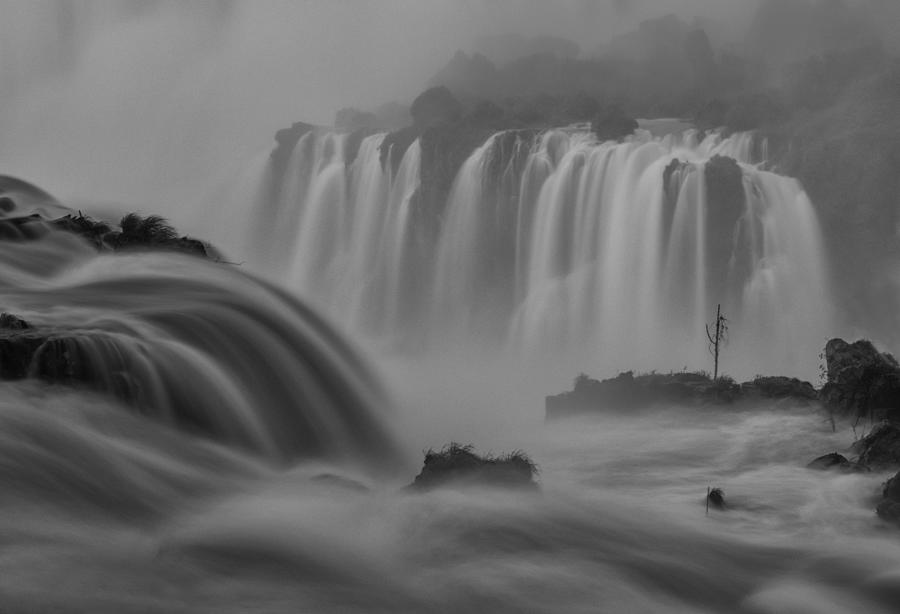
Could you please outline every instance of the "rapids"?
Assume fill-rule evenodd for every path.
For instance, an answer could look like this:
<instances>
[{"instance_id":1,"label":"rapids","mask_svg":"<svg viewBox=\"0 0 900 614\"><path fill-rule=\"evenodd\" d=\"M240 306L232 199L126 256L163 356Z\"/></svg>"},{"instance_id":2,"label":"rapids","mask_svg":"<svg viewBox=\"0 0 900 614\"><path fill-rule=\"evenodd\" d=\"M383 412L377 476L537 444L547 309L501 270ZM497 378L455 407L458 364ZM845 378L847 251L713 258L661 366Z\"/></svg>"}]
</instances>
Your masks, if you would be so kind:
<instances>
[{"instance_id":1,"label":"rapids","mask_svg":"<svg viewBox=\"0 0 900 614\"><path fill-rule=\"evenodd\" d=\"M578 612L893 612L900 589L900 545L892 530L877 523L869 502L885 474L840 475L807 470L803 463L824 450L839 449L849 440L846 429L834 434L821 416L778 406L738 412L666 408L625 418L614 413L590 420L542 425L539 419L521 419L512 427L482 429L472 420L422 438L402 437L407 450L451 436L467 437L484 447L524 446L541 465L541 490L532 493L470 488L408 495L399 489L416 471L412 464L389 478L374 479L314 461L278 469L239 449L195 438L120 407L114 399L27 383L4 384L0 410L0 476L4 487L0 560L0 605L10 612ZM388 366L422 378L401 395L399 420L409 421L412 434L427 421L441 425L433 410L450 410L430 366ZM453 384L466 383L469 398L487 398L483 374L457 368ZM707 484L724 487L729 510L704 513L703 500ZM524 409L492 406L487 415Z\"/></svg>"},{"instance_id":2,"label":"rapids","mask_svg":"<svg viewBox=\"0 0 900 614\"><path fill-rule=\"evenodd\" d=\"M363 459L373 468L397 456L381 415L388 408L382 386L350 346L312 310L279 289L256 280L227 265L164 254L99 255L76 238L60 232L53 232L37 242L5 242L0 245L0 287L4 310L24 318L38 331L43 331L71 359L70 363L99 391L119 396L135 409L165 423L195 430L278 461L313 456L353 462ZM49 341L37 350L33 364L54 348Z\"/></svg>"}]
</instances>

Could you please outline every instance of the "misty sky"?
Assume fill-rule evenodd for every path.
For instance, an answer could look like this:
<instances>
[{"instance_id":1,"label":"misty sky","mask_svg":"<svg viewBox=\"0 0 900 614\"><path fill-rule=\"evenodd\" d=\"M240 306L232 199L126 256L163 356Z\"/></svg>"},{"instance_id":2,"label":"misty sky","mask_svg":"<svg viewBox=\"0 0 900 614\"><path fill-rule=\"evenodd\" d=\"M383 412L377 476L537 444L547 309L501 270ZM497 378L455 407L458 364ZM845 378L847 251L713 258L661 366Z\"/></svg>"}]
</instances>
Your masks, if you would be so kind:
<instances>
[{"instance_id":1,"label":"misty sky","mask_svg":"<svg viewBox=\"0 0 900 614\"><path fill-rule=\"evenodd\" d=\"M60 0L0 0L0 104L0 171L30 179L63 197L153 205L194 200L219 178L229 176L256 151L269 147L274 131L297 120L329 124L340 106L371 107L390 100L409 101L457 49L469 50L479 36L512 32L564 36L589 49L647 17L677 11L687 18L749 12L754 3L743 0L567 0L307 0L207 2L127 2Z\"/></svg>"}]
</instances>

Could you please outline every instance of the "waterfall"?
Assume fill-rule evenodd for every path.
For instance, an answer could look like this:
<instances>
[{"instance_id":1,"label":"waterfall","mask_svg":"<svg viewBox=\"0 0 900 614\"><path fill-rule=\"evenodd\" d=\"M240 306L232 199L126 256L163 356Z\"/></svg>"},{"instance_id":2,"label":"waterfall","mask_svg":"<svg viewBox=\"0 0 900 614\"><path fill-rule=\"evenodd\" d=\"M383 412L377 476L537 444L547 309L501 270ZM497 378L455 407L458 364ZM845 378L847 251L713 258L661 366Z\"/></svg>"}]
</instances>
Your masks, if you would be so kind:
<instances>
[{"instance_id":1,"label":"waterfall","mask_svg":"<svg viewBox=\"0 0 900 614\"><path fill-rule=\"evenodd\" d=\"M19 333L6 331L0 340L6 361L15 360L29 344L35 345L26 377L73 384L103 393L156 421L278 462L307 457L360 466L367 470L386 467L399 458L383 413L391 402L362 358L312 310L285 292L245 274L235 267L175 254L100 255L72 235L52 231L38 241L0 243L0 289L3 295L3 309L26 319L33 328Z\"/></svg>"},{"instance_id":2,"label":"waterfall","mask_svg":"<svg viewBox=\"0 0 900 614\"><path fill-rule=\"evenodd\" d=\"M730 322L733 370L743 375L772 370L796 371L796 356L815 355L830 326L828 277L814 208L797 181L763 170L765 146L750 133L701 135L695 131L655 138L645 131L623 143L599 142L589 133L567 130L500 132L490 137L461 164L445 202L427 202L419 184L428 163L417 140L406 150L395 172L383 150L384 134L365 137L354 157L344 150L348 136L315 129L298 140L282 178L276 178L275 210L255 214L272 245L287 247L274 276L313 301L348 328L395 341L415 338L428 345L472 341L525 356L577 355L600 368L701 368L708 362L705 329L720 303Z\"/></svg>"}]
</instances>

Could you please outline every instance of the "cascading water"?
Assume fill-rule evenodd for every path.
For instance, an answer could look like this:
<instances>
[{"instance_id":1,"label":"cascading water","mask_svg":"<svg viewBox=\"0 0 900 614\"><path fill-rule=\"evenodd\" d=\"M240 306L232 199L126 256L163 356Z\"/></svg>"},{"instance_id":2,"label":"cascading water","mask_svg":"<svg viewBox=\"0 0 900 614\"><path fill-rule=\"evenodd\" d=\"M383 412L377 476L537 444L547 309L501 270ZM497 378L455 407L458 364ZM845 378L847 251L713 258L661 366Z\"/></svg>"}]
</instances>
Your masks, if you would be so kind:
<instances>
[{"instance_id":1,"label":"cascading water","mask_svg":"<svg viewBox=\"0 0 900 614\"><path fill-rule=\"evenodd\" d=\"M797 181L760 169L753 134L743 132L724 139L715 133L700 140L695 131L653 139L647 132L624 143L599 143L585 132L553 130L540 135L512 132L493 135L462 164L445 203L424 203L419 184L421 151L418 140L406 151L395 175L382 150L383 134L366 137L348 165L344 135L313 130L297 142L282 178L275 177L275 209L265 200L250 214L274 246L289 246L287 254L260 268L311 298L350 329L395 338L417 336L438 347L459 341L505 347L523 356L577 355L599 369L702 367L707 359L705 327L720 303L730 321L731 341L736 350L731 372L746 376L768 369L810 377L808 370L796 371L797 357L816 354L831 324L828 277L814 208Z\"/></svg>"},{"instance_id":2,"label":"cascading water","mask_svg":"<svg viewBox=\"0 0 900 614\"><path fill-rule=\"evenodd\" d=\"M136 410L166 424L201 434L273 460L316 458L371 467L389 466L399 458L382 415L388 402L375 376L317 314L280 290L257 281L229 266L169 255L101 256L67 234L53 232L36 242L1 243L0 285L4 309L25 318L34 329L4 341L4 353L14 353L20 337L38 340L27 374L53 381L84 383L90 388L118 397Z\"/></svg>"}]
</instances>

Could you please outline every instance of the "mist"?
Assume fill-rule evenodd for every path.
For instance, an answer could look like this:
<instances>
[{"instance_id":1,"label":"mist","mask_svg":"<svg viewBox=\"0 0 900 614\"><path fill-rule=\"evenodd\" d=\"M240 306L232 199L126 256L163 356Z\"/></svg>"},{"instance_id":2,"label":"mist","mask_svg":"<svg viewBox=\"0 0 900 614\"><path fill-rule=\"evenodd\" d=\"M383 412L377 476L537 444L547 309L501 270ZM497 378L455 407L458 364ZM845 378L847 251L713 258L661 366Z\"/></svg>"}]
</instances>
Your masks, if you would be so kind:
<instances>
[{"instance_id":1,"label":"mist","mask_svg":"<svg viewBox=\"0 0 900 614\"><path fill-rule=\"evenodd\" d=\"M74 2L4 0L0 5L4 17L0 30L0 77L4 84L2 94L0 162L7 172L32 180L66 200L123 202L133 207L160 205L176 216L178 208L203 196L219 178L230 174L256 151L267 148L276 129L299 120L330 126L338 109L349 106L371 108L387 101L409 102L457 49L472 50L479 38L512 33L567 37L587 50L650 15L674 11L709 16L745 15L747 2L701 2L688 0L664 2L597 2L580 0L560 3L484 1L402 1L354 3L320 1L185 3L160 1L131 4L98 1Z\"/></svg>"},{"instance_id":2,"label":"mist","mask_svg":"<svg viewBox=\"0 0 900 614\"><path fill-rule=\"evenodd\" d=\"M0 536L0 610L15 612L474 612L895 612L900 584L900 285L900 2L876 0L0 0Z\"/></svg>"}]
</instances>

